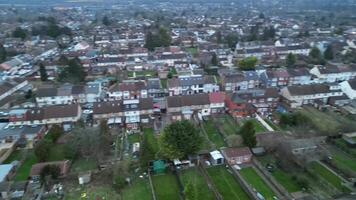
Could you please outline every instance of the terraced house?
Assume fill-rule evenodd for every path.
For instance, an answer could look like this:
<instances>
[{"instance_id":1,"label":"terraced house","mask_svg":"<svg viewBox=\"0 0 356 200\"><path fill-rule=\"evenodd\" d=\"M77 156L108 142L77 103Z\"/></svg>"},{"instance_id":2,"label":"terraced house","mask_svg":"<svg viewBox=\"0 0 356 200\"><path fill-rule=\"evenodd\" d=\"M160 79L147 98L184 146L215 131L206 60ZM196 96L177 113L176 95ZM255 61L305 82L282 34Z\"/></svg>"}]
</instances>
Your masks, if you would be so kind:
<instances>
[{"instance_id":1,"label":"terraced house","mask_svg":"<svg viewBox=\"0 0 356 200\"><path fill-rule=\"evenodd\" d=\"M108 124L110 125L125 126L126 128L135 129L139 128L139 124L147 125L151 123L153 119L152 114L154 113L154 109L153 102L152 98L140 98L142 99L120 100L101 102L94 103L93 112L93 117L94 121L98 124L102 120L107 120Z\"/></svg>"},{"instance_id":2,"label":"terraced house","mask_svg":"<svg viewBox=\"0 0 356 200\"><path fill-rule=\"evenodd\" d=\"M169 79L167 83L168 90L169 94L169 96L184 95L198 94L203 93L209 93L216 92L220 91L220 88L215 79L213 76L194 75L191 75L187 76L180 76L177 78Z\"/></svg>"}]
</instances>

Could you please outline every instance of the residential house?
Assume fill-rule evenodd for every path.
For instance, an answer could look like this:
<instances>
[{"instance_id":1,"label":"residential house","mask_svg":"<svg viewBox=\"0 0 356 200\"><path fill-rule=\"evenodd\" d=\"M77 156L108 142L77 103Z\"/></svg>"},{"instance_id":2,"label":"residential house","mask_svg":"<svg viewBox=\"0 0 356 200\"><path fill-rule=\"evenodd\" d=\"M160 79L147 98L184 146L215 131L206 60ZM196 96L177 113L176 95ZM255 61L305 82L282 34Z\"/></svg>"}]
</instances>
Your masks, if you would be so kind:
<instances>
[{"instance_id":1,"label":"residential house","mask_svg":"<svg viewBox=\"0 0 356 200\"><path fill-rule=\"evenodd\" d=\"M260 80L258 75L257 72L253 71L245 71L242 73L232 73L224 74L221 79L221 83L223 90L227 91L228 92L237 92L241 90L248 90L256 88L258 88L260 84Z\"/></svg>"},{"instance_id":2,"label":"residential house","mask_svg":"<svg viewBox=\"0 0 356 200\"><path fill-rule=\"evenodd\" d=\"M107 120L108 124L113 125L126 125L127 128L134 128L132 129L138 128L138 124L149 124L152 120L152 114L154 113L153 98L142 98L140 99L133 99L119 100L100 102L94 103L93 112L93 118L97 124L101 120Z\"/></svg>"},{"instance_id":3,"label":"residential house","mask_svg":"<svg viewBox=\"0 0 356 200\"><path fill-rule=\"evenodd\" d=\"M247 103L249 102L245 99L240 97L240 95L236 93L231 93L226 96L225 101L228 112L230 115L236 118L240 117L244 117L251 116L255 113L256 113L256 109L253 105L252 103Z\"/></svg>"},{"instance_id":4,"label":"residential house","mask_svg":"<svg viewBox=\"0 0 356 200\"><path fill-rule=\"evenodd\" d=\"M12 95L16 92L30 85L27 80L18 78L17 78L14 79L0 82L0 107L1 107L8 104L8 102L10 102Z\"/></svg>"},{"instance_id":5,"label":"residential house","mask_svg":"<svg viewBox=\"0 0 356 200\"><path fill-rule=\"evenodd\" d=\"M307 68L303 67L304 68L295 68L287 69L287 71L289 75L289 81L288 85L306 85L310 84L312 80L312 76Z\"/></svg>"},{"instance_id":6,"label":"residential house","mask_svg":"<svg viewBox=\"0 0 356 200\"><path fill-rule=\"evenodd\" d=\"M114 84L116 85L111 86L107 92L108 99L109 98L113 100L130 99L148 98L148 91L147 86L145 81L137 80L132 80L134 81L130 81Z\"/></svg>"},{"instance_id":7,"label":"residential house","mask_svg":"<svg viewBox=\"0 0 356 200\"><path fill-rule=\"evenodd\" d=\"M250 163L252 159L252 153L248 147L242 147L238 148L228 148L222 149L222 154L224 155L225 159L230 165L243 164Z\"/></svg>"},{"instance_id":8,"label":"residential house","mask_svg":"<svg viewBox=\"0 0 356 200\"><path fill-rule=\"evenodd\" d=\"M225 100L228 111L232 116L237 117L241 117L250 116L257 112L263 115L266 115L273 111L277 106L280 100L280 96L276 88L265 88L267 89L246 90L246 91L233 94L228 94Z\"/></svg>"},{"instance_id":9,"label":"residential house","mask_svg":"<svg viewBox=\"0 0 356 200\"><path fill-rule=\"evenodd\" d=\"M161 83L159 78L150 78L146 80L148 93L148 96L152 98L162 98L166 96L166 93L164 89L162 88Z\"/></svg>"},{"instance_id":10,"label":"residential house","mask_svg":"<svg viewBox=\"0 0 356 200\"><path fill-rule=\"evenodd\" d=\"M211 114L224 113L225 111L225 93L221 92L213 92L208 94L210 104Z\"/></svg>"},{"instance_id":11,"label":"residential house","mask_svg":"<svg viewBox=\"0 0 356 200\"><path fill-rule=\"evenodd\" d=\"M21 139L24 139L24 142L29 141L35 141L42 138L47 130L45 126L41 125L37 126L11 126L10 127L8 123L0 123L0 132L1 130L0 141L1 143L16 142L22 142ZM11 115L13 114L12 112Z\"/></svg>"},{"instance_id":12,"label":"residential house","mask_svg":"<svg viewBox=\"0 0 356 200\"><path fill-rule=\"evenodd\" d=\"M200 116L207 116L211 114L210 103L208 94L196 94L194 95L172 96L170 96L166 98L166 102L167 112L171 120L174 121L185 119L191 119L193 114L197 114Z\"/></svg>"},{"instance_id":13,"label":"residential house","mask_svg":"<svg viewBox=\"0 0 356 200\"><path fill-rule=\"evenodd\" d=\"M273 70L275 69L269 69L267 70L263 73L260 76L262 84L266 87L281 87L286 86L289 84L289 80L290 76L287 70L285 69L280 68L280 69Z\"/></svg>"},{"instance_id":14,"label":"residential house","mask_svg":"<svg viewBox=\"0 0 356 200\"><path fill-rule=\"evenodd\" d=\"M316 77L314 81L316 83L331 83L345 81L350 80L356 78L356 65L348 65L350 66L344 65L340 66L332 65L322 66L318 65L313 67L310 71L310 73Z\"/></svg>"},{"instance_id":15,"label":"residential house","mask_svg":"<svg viewBox=\"0 0 356 200\"><path fill-rule=\"evenodd\" d=\"M22 126L27 125L34 126L38 125L59 124L69 124L77 122L81 116L81 109L79 104L71 104L67 105L55 105L44 107L40 107L24 109L21 109L20 112L10 116L9 121L9 126Z\"/></svg>"},{"instance_id":16,"label":"residential house","mask_svg":"<svg viewBox=\"0 0 356 200\"><path fill-rule=\"evenodd\" d=\"M345 94L348 98L352 99L356 99L356 79L351 79L353 80L344 81L340 83L341 89Z\"/></svg>"},{"instance_id":17,"label":"residential house","mask_svg":"<svg viewBox=\"0 0 356 200\"><path fill-rule=\"evenodd\" d=\"M217 92L221 89L220 88L216 81L214 76L191 75L186 76L180 76L177 78L168 79L167 85L169 94L169 96L182 95L187 95L203 93L208 93Z\"/></svg>"},{"instance_id":18,"label":"residential house","mask_svg":"<svg viewBox=\"0 0 356 200\"><path fill-rule=\"evenodd\" d=\"M319 102L325 104L327 103L329 98L332 97L342 96L344 94L343 93L340 89L340 87L331 85L321 84L313 84L311 85L289 86L282 89L281 90L281 94L284 98L285 101L289 104L291 108L294 108L299 107L306 104L311 104Z\"/></svg>"},{"instance_id":19,"label":"residential house","mask_svg":"<svg viewBox=\"0 0 356 200\"><path fill-rule=\"evenodd\" d=\"M36 102L39 107L50 105L58 105L78 103L91 103L99 101L102 97L102 88L100 83L89 82L85 85L77 85L65 84L58 88L54 86L45 86L37 89Z\"/></svg>"}]
</instances>

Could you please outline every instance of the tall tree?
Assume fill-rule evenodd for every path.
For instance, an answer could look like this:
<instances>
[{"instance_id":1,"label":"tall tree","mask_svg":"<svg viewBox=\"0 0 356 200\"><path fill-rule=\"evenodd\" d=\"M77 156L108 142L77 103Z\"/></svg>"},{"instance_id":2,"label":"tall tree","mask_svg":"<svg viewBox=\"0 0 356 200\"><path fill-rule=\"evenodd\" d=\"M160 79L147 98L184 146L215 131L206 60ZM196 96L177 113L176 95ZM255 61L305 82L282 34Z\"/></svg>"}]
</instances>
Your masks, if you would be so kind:
<instances>
[{"instance_id":1,"label":"tall tree","mask_svg":"<svg viewBox=\"0 0 356 200\"><path fill-rule=\"evenodd\" d=\"M286 65L289 67L295 65L296 61L296 56L294 54L290 53L287 55L286 61Z\"/></svg>"},{"instance_id":2,"label":"tall tree","mask_svg":"<svg viewBox=\"0 0 356 200\"><path fill-rule=\"evenodd\" d=\"M320 50L316 47L314 47L310 50L309 55L310 57L317 60L320 60L322 56L321 57L321 53Z\"/></svg>"},{"instance_id":3,"label":"tall tree","mask_svg":"<svg viewBox=\"0 0 356 200\"><path fill-rule=\"evenodd\" d=\"M316 64L325 64L325 60L324 60L322 55L320 51L317 47L313 47L310 51L309 53L309 57L311 61L311 63Z\"/></svg>"},{"instance_id":4,"label":"tall tree","mask_svg":"<svg viewBox=\"0 0 356 200\"><path fill-rule=\"evenodd\" d=\"M171 38L168 32L165 28L161 27L159 30L159 39L160 39L162 43L161 46L168 47L166 46L170 46L171 42Z\"/></svg>"},{"instance_id":5,"label":"tall tree","mask_svg":"<svg viewBox=\"0 0 356 200\"><path fill-rule=\"evenodd\" d=\"M66 81L74 83L82 82L85 80L86 74L86 73L78 58L73 59L69 60L68 61L68 66L63 69L59 75L59 80L62 81Z\"/></svg>"},{"instance_id":6,"label":"tall tree","mask_svg":"<svg viewBox=\"0 0 356 200\"><path fill-rule=\"evenodd\" d=\"M108 154L110 152L111 148L111 146L110 146L113 141L112 142L112 137L110 131L108 127L107 122L106 120L102 120L101 122L100 120L100 128L99 126L100 136L102 149L104 150L104 153Z\"/></svg>"},{"instance_id":7,"label":"tall tree","mask_svg":"<svg viewBox=\"0 0 356 200\"><path fill-rule=\"evenodd\" d=\"M333 60L334 58L334 53L332 45L328 45L327 48L324 53L324 58L327 60Z\"/></svg>"},{"instance_id":8,"label":"tall tree","mask_svg":"<svg viewBox=\"0 0 356 200\"><path fill-rule=\"evenodd\" d=\"M243 126L241 128L239 132L243 139L244 144L249 147L252 148L256 146L257 142L255 134L255 130L253 122L250 120L246 122L245 122Z\"/></svg>"},{"instance_id":9,"label":"tall tree","mask_svg":"<svg viewBox=\"0 0 356 200\"><path fill-rule=\"evenodd\" d=\"M218 61L216 53L213 53L211 63L213 66L217 66L218 65Z\"/></svg>"},{"instance_id":10,"label":"tall tree","mask_svg":"<svg viewBox=\"0 0 356 200\"><path fill-rule=\"evenodd\" d=\"M107 16L104 16L102 20L102 22L105 26L109 26L111 23L111 22Z\"/></svg>"},{"instance_id":11,"label":"tall tree","mask_svg":"<svg viewBox=\"0 0 356 200\"><path fill-rule=\"evenodd\" d=\"M166 127L160 141L162 151L163 155L170 159L181 158L188 155L196 153L201 147L202 142L202 138L199 131L191 122L187 120L175 122Z\"/></svg>"},{"instance_id":12,"label":"tall tree","mask_svg":"<svg viewBox=\"0 0 356 200\"><path fill-rule=\"evenodd\" d=\"M27 32L23 29L19 27L18 27L13 31L12 35L13 37L18 38L25 39L27 35Z\"/></svg>"},{"instance_id":13,"label":"tall tree","mask_svg":"<svg viewBox=\"0 0 356 200\"><path fill-rule=\"evenodd\" d=\"M44 162L47 161L49 155L48 153L52 145L52 144L49 140L45 139L42 139L39 143L35 145L34 150L35 155L40 162Z\"/></svg>"},{"instance_id":14,"label":"tall tree","mask_svg":"<svg viewBox=\"0 0 356 200\"><path fill-rule=\"evenodd\" d=\"M171 42L171 38L166 29L162 27L159 28L159 29L155 31L150 31L152 30L147 31L145 38L145 48L150 49L148 50L152 51L157 47L166 47L170 46Z\"/></svg>"},{"instance_id":15,"label":"tall tree","mask_svg":"<svg viewBox=\"0 0 356 200\"><path fill-rule=\"evenodd\" d=\"M254 70L257 63L257 58L255 57L248 57L243 59L238 62L239 68L242 70Z\"/></svg>"},{"instance_id":16,"label":"tall tree","mask_svg":"<svg viewBox=\"0 0 356 200\"><path fill-rule=\"evenodd\" d=\"M5 61L7 56L7 52L4 46L2 45L4 44L0 44L0 63L1 63Z\"/></svg>"},{"instance_id":17,"label":"tall tree","mask_svg":"<svg viewBox=\"0 0 356 200\"><path fill-rule=\"evenodd\" d=\"M47 81L48 79L48 75L45 67L43 63L40 63L40 68L39 69L41 81Z\"/></svg>"}]
</instances>

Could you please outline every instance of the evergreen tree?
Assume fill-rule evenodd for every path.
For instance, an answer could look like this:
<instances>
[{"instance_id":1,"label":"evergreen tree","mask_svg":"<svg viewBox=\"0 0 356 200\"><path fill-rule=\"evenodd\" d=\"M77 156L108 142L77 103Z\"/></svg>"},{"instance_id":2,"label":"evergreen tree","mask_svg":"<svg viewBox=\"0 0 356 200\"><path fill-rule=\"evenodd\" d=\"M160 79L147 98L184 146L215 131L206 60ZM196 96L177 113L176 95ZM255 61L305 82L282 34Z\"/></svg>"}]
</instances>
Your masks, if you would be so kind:
<instances>
[{"instance_id":1,"label":"evergreen tree","mask_svg":"<svg viewBox=\"0 0 356 200\"><path fill-rule=\"evenodd\" d=\"M78 58L73 59L69 60L68 61L68 66L63 69L59 75L59 80L62 81L66 81L74 83L82 82L85 80L86 74L86 73Z\"/></svg>"},{"instance_id":2,"label":"evergreen tree","mask_svg":"<svg viewBox=\"0 0 356 200\"><path fill-rule=\"evenodd\" d=\"M218 61L216 53L213 53L211 62L213 66L217 66L218 65Z\"/></svg>"},{"instance_id":3,"label":"evergreen tree","mask_svg":"<svg viewBox=\"0 0 356 200\"><path fill-rule=\"evenodd\" d=\"M18 27L13 31L12 35L13 37L18 38L25 39L27 35L26 31L23 29L19 27Z\"/></svg>"},{"instance_id":4,"label":"evergreen tree","mask_svg":"<svg viewBox=\"0 0 356 200\"><path fill-rule=\"evenodd\" d=\"M47 81L48 79L48 75L45 67L43 63L40 63L40 69L39 69L41 81Z\"/></svg>"},{"instance_id":5,"label":"evergreen tree","mask_svg":"<svg viewBox=\"0 0 356 200\"><path fill-rule=\"evenodd\" d=\"M108 17L106 16L104 16L102 20L102 22L105 26L109 26L111 23Z\"/></svg>"},{"instance_id":6,"label":"evergreen tree","mask_svg":"<svg viewBox=\"0 0 356 200\"><path fill-rule=\"evenodd\" d=\"M286 65L289 67L295 65L296 61L296 56L294 54L290 53L287 55L286 61Z\"/></svg>"},{"instance_id":7,"label":"evergreen tree","mask_svg":"<svg viewBox=\"0 0 356 200\"><path fill-rule=\"evenodd\" d=\"M309 53L309 57L310 57L313 64L323 64L324 62L322 55L319 49L315 47L313 47Z\"/></svg>"},{"instance_id":8,"label":"evergreen tree","mask_svg":"<svg viewBox=\"0 0 356 200\"><path fill-rule=\"evenodd\" d=\"M309 53L309 56L314 59L321 59L321 53L319 49L315 47L313 47Z\"/></svg>"},{"instance_id":9,"label":"evergreen tree","mask_svg":"<svg viewBox=\"0 0 356 200\"><path fill-rule=\"evenodd\" d=\"M239 132L243 139L244 144L249 147L252 148L256 146L257 142L255 134L255 130L253 122L250 120L246 122L245 122L243 126L241 128Z\"/></svg>"},{"instance_id":10,"label":"evergreen tree","mask_svg":"<svg viewBox=\"0 0 356 200\"><path fill-rule=\"evenodd\" d=\"M2 44L0 44L0 63L4 62L6 60L7 54L6 50Z\"/></svg>"},{"instance_id":11,"label":"evergreen tree","mask_svg":"<svg viewBox=\"0 0 356 200\"><path fill-rule=\"evenodd\" d=\"M182 158L188 155L195 154L201 147L203 141L198 129L191 122L187 120L178 121L171 124L165 128L160 141L162 154L169 159Z\"/></svg>"},{"instance_id":12,"label":"evergreen tree","mask_svg":"<svg viewBox=\"0 0 356 200\"><path fill-rule=\"evenodd\" d=\"M330 45L328 45L328 46L324 53L324 58L327 60L333 60L334 58L334 54L333 47Z\"/></svg>"},{"instance_id":13,"label":"evergreen tree","mask_svg":"<svg viewBox=\"0 0 356 200\"><path fill-rule=\"evenodd\" d=\"M31 98L33 94L31 89L30 89L26 92L25 97L26 99L30 99Z\"/></svg>"}]
</instances>

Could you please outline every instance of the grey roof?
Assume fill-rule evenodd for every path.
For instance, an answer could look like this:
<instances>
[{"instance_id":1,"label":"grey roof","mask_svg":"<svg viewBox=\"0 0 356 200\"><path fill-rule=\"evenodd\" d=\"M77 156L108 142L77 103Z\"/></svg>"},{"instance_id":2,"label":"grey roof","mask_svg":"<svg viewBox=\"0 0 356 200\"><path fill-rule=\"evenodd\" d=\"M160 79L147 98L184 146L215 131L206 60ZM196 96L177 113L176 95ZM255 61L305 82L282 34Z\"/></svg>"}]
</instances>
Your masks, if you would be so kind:
<instances>
[{"instance_id":1,"label":"grey roof","mask_svg":"<svg viewBox=\"0 0 356 200\"><path fill-rule=\"evenodd\" d=\"M150 89L159 89L161 88L160 79L156 78L150 78L152 79L147 79L147 88Z\"/></svg>"},{"instance_id":2,"label":"grey roof","mask_svg":"<svg viewBox=\"0 0 356 200\"><path fill-rule=\"evenodd\" d=\"M196 94L194 95L175 96L171 96L167 97L167 106L170 107L180 107L198 105L206 105L210 104L208 94Z\"/></svg>"},{"instance_id":3,"label":"grey roof","mask_svg":"<svg viewBox=\"0 0 356 200\"><path fill-rule=\"evenodd\" d=\"M349 80L348 82L350 86L353 90L356 90L356 79L352 79L354 80Z\"/></svg>"},{"instance_id":4,"label":"grey roof","mask_svg":"<svg viewBox=\"0 0 356 200\"><path fill-rule=\"evenodd\" d=\"M85 93L88 94L95 94L99 93L100 89L100 84L98 83L88 83L85 87Z\"/></svg>"},{"instance_id":5,"label":"grey roof","mask_svg":"<svg viewBox=\"0 0 356 200\"><path fill-rule=\"evenodd\" d=\"M309 85L293 86L289 86L288 89L291 94L291 95L300 96L305 95L309 95L323 93L328 93L330 90L328 85L320 84L315 84L313 85Z\"/></svg>"},{"instance_id":6,"label":"grey roof","mask_svg":"<svg viewBox=\"0 0 356 200\"><path fill-rule=\"evenodd\" d=\"M36 93L36 96L39 97L48 97L57 96L57 89L55 88L39 88Z\"/></svg>"}]
</instances>

